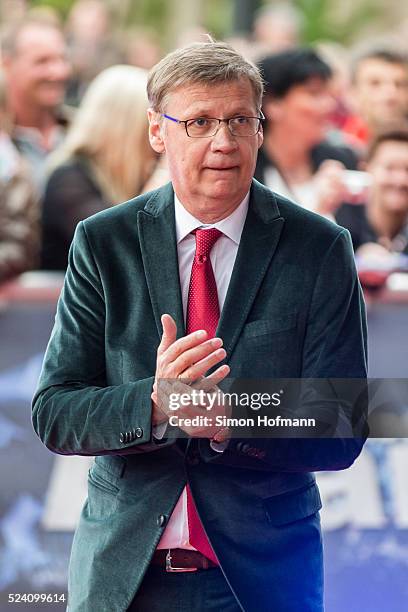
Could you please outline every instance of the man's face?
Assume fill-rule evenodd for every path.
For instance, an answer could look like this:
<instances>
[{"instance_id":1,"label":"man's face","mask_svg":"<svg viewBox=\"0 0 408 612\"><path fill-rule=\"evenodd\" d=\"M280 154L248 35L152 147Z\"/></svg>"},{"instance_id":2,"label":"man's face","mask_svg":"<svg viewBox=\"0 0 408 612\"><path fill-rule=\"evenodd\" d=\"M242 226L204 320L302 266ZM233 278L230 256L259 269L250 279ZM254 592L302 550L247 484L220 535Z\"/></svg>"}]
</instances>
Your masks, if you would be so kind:
<instances>
[{"instance_id":1,"label":"man's face","mask_svg":"<svg viewBox=\"0 0 408 612\"><path fill-rule=\"evenodd\" d=\"M403 119L408 111L408 66L387 62L380 59L366 59L361 62L357 69L353 90L353 95L357 111L368 124L375 127Z\"/></svg>"},{"instance_id":2,"label":"man's face","mask_svg":"<svg viewBox=\"0 0 408 612\"><path fill-rule=\"evenodd\" d=\"M373 157L367 165L367 170L372 175L373 181L373 194L376 201L380 203L383 209L397 213L408 214L408 142L386 141L379 145Z\"/></svg>"},{"instance_id":3,"label":"man's face","mask_svg":"<svg viewBox=\"0 0 408 612\"><path fill-rule=\"evenodd\" d=\"M64 39L58 30L51 27L36 24L28 26L19 33L15 55L6 59L5 67L9 77L9 84L12 94L11 99L17 99L35 108L53 108L63 101L66 81L69 77L70 69L66 57L66 51Z\"/></svg>"},{"instance_id":4,"label":"man's face","mask_svg":"<svg viewBox=\"0 0 408 612\"><path fill-rule=\"evenodd\" d=\"M236 137L231 134L226 123L221 124L216 135L211 137L193 138L187 136L184 124L178 124L160 117L149 109L150 141L154 149L160 153L166 153L170 174L176 194L187 210L194 216L204 222L214 222L228 216L241 202L249 190L255 167L258 149L262 143L262 133L245 137ZM198 84L183 86L170 93L163 112L180 120L186 120L198 118L215 118L226 119L239 116L259 116L250 82L244 79L223 84L208 85Z\"/></svg>"}]
</instances>

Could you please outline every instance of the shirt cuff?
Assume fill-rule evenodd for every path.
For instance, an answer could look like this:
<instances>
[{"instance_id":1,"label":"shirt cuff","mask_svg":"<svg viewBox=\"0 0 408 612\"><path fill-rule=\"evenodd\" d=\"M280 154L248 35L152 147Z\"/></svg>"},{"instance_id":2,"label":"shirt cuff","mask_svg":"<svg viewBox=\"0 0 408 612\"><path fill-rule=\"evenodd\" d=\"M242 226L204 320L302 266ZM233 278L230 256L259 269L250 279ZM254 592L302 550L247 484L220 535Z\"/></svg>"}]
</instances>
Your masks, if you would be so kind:
<instances>
[{"instance_id":1,"label":"shirt cuff","mask_svg":"<svg viewBox=\"0 0 408 612\"><path fill-rule=\"evenodd\" d=\"M157 439L158 440L162 440L166 432L168 424L168 421L163 421L165 422L153 426L152 430L153 438Z\"/></svg>"}]
</instances>

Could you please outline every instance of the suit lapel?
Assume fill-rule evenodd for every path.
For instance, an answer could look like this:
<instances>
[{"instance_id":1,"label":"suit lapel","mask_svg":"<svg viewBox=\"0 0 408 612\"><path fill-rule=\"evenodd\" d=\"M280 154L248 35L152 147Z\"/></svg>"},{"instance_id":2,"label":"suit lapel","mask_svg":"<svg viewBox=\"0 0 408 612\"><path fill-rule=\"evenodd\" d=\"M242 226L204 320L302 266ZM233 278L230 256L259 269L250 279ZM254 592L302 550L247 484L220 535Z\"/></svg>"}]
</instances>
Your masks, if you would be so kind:
<instances>
[{"instance_id":1,"label":"suit lapel","mask_svg":"<svg viewBox=\"0 0 408 612\"><path fill-rule=\"evenodd\" d=\"M177 337L183 336L185 332L181 293L178 264L174 209L174 193L170 183L162 189L156 192L147 203L144 210L138 212L138 226L143 263L152 306L159 336L162 334L161 315L167 313L173 317L177 325Z\"/></svg>"},{"instance_id":2,"label":"suit lapel","mask_svg":"<svg viewBox=\"0 0 408 612\"><path fill-rule=\"evenodd\" d=\"M284 222L272 192L253 179L248 212L226 298L217 330L217 335L223 339L227 355L231 355L241 332L278 244ZM174 209L174 194L171 183L154 193L147 203L144 210L138 212L138 226L143 263L152 306L159 336L162 332L160 316L166 312L173 317L177 325L178 337L184 336L185 332L178 264Z\"/></svg>"},{"instance_id":3,"label":"suit lapel","mask_svg":"<svg viewBox=\"0 0 408 612\"><path fill-rule=\"evenodd\" d=\"M278 244L284 221L280 214L276 201L271 191L265 188L254 179L252 186L248 211L233 271L217 331L217 336L222 338L227 355L230 356L236 344L264 277Z\"/></svg>"}]
</instances>

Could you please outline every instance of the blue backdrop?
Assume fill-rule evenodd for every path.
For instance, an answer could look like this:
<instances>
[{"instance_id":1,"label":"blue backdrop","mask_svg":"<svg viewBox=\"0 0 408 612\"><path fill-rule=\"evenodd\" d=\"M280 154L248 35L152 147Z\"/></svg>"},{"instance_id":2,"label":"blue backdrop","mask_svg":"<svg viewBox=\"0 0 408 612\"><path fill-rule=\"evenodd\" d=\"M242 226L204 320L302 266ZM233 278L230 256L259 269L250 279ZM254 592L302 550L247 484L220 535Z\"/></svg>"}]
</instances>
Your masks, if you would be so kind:
<instances>
[{"instance_id":1,"label":"blue backdrop","mask_svg":"<svg viewBox=\"0 0 408 612\"><path fill-rule=\"evenodd\" d=\"M30 420L30 400L38 377L42 358L53 320L54 304L38 303L34 304L18 304L0 313L0 478L0 611L15 610L15 605L7 604L7 593L66 593L67 569L73 530L86 490L86 478L89 462L88 458L54 456L44 448L33 433ZM326 612L405 612L408 606L408 442L398 439L368 440L362 455L353 467L344 472L319 473L318 477L324 504L323 516L326 576ZM26 609L42 609L52 611L49 603L40 608L27 605ZM52 610L64 610L64 604L53 603ZM374 323L382 329L377 317ZM399 361L405 369L407 361ZM407 341L400 350L406 351Z\"/></svg>"}]
</instances>

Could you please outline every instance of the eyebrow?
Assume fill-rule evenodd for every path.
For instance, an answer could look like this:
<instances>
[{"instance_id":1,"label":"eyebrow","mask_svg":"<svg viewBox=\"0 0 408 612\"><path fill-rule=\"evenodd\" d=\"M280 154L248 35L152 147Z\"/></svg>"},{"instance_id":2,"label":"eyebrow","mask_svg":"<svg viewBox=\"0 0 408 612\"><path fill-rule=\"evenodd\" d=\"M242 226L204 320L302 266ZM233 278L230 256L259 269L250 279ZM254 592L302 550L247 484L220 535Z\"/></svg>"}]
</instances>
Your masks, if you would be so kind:
<instances>
[{"instance_id":1,"label":"eyebrow","mask_svg":"<svg viewBox=\"0 0 408 612\"><path fill-rule=\"evenodd\" d=\"M259 115L259 109L254 110L245 109L245 110L241 108L232 112L225 116L225 118L231 118L241 116L254 117ZM188 118L217 118L214 116L218 113L215 110L213 114L211 111L204 110L206 111L197 111L191 110L193 111L183 112L186 116L188 113Z\"/></svg>"}]
</instances>

